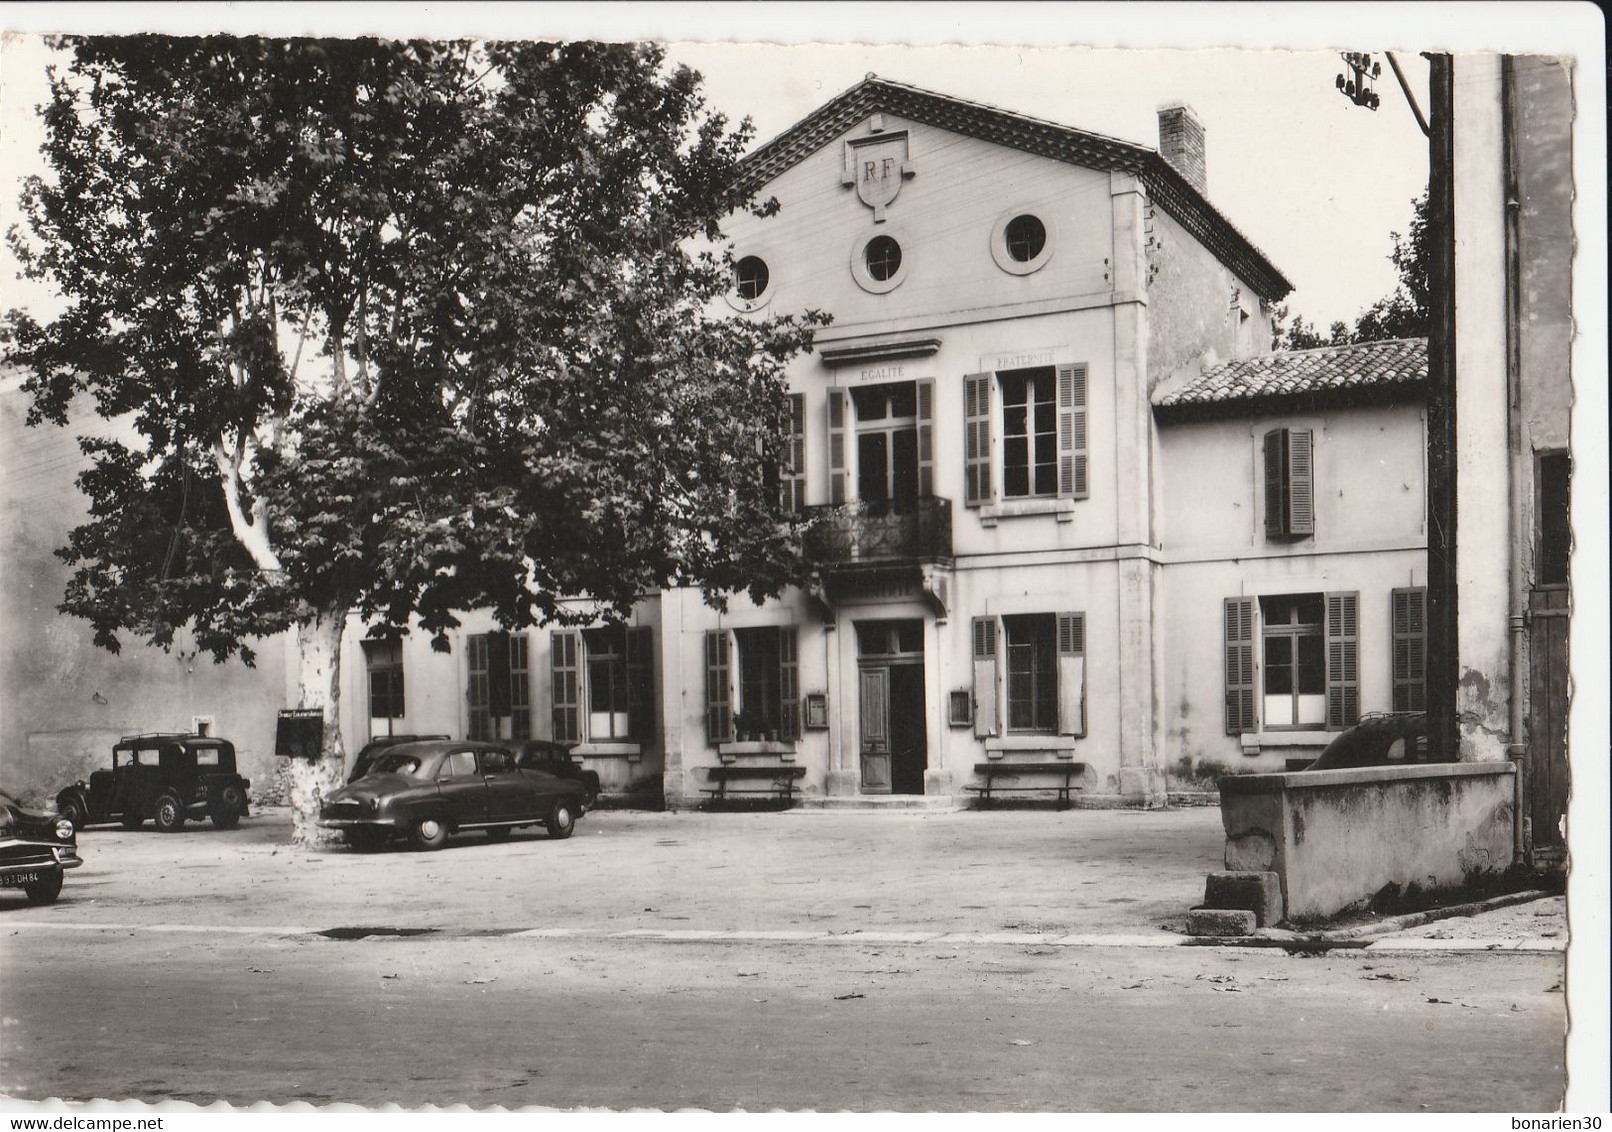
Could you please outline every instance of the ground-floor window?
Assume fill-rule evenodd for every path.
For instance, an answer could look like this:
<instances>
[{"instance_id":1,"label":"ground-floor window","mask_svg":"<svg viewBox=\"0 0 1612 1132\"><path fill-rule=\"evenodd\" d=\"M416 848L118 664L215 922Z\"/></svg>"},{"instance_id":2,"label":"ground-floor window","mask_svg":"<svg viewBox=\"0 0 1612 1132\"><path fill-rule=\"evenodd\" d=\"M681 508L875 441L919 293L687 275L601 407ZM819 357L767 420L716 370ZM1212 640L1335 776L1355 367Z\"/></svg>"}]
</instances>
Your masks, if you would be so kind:
<instances>
[{"instance_id":1,"label":"ground-floor window","mask_svg":"<svg viewBox=\"0 0 1612 1132\"><path fill-rule=\"evenodd\" d=\"M1085 735L1085 613L1067 612L975 618L971 627L974 668L973 706L976 735L995 736L998 732Z\"/></svg>"},{"instance_id":2,"label":"ground-floor window","mask_svg":"<svg viewBox=\"0 0 1612 1132\"><path fill-rule=\"evenodd\" d=\"M798 633L794 626L771 626L707 632L706 638L706 699L708 740L713 743L753 740L792 742L800 737L801 723L798 666Z\"/></svg>"},{"instance_id":3,"label":"ground-floor window","mask_svg":"<svg viewBox=\"0 0 1612 1132\"><path fill-rule=\"evenodd\" d=\"M1245 734L1263 730L1323 728L1337 730L1359 721L1359 640L1358 593L1336 592L1229 598L1224 602L1225 720L1227 734Z\"/></svg>"},{"instance_id":4,"label":"ground-floor window","mask_svg":"<svg viewBox=\"0 0 1612 1132\"><path fill-rule=\"evenodd\" d=\"M370 715L371 719L399 719L405 716L405 687L401 640L364 640L362 645L365 656L369 687Z\"/></svg>"},{"instance_id":5,"label":"ground-floor window","mask_svg":"<svg viewBox=\"0 0 1612 1132\"><path fill-rule=\"evenodd\" d=\"M551 637L553 739L560 742L648 742L654 733L652 629L618 625L554 633Z\"/></svg>"},{"instance_id":6,"label":"ground-floor window","mask_svg":"<svg viewBox=\"0 0 1612 1132\"><path fill-rule=\"evenodd\" d=\"M1323 727L1326 721L1326 675L1324 653L1324 596L1319 594L1265 597L1260 600L1263 653L1263 720L1266 728Z\"/></svg>"},{"instance_id":7,"label":"ground-floor window","mask_svg":"<svg viewBox=\"0 0 1612 1132\"><path fill-rule=\"evenodd\" d=\"M471 635L467 641L468 663L469 738L473 740L527 739L531 737L531 703L527 638L525 634L493 633Z\"/></svg>"}]
</instances>

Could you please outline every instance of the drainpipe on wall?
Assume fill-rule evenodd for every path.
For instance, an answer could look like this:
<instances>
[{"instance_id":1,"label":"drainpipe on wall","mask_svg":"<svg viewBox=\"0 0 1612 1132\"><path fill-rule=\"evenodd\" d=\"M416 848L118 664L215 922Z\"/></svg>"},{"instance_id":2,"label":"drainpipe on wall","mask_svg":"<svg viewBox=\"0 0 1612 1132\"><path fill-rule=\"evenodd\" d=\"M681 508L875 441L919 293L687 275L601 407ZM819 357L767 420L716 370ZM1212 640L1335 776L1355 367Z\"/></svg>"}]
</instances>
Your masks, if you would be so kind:
<instances>
[{"instance_id":1,"label":"drainpipe on wall","mask_svg":"<svg viewBox=\"0 0 1612 1132\"><path fill-rule=\"evenodd\" d=\"M1504 218L1506 307L1507 425L1508 437L1508 496L1511 538L1509 573L1509 712L1507 756L1515 765L1514 850L1518 860L1527 852L1524 779L1525 763L1523 688L1526 623L1525 544L1527 540L1525 494L1527 479L1521 397L1521 338L1520 183L1516 137L1516 77L1514 57L1501 56L1501 119L1505 212Z\"/></svg>"}]
</instances>

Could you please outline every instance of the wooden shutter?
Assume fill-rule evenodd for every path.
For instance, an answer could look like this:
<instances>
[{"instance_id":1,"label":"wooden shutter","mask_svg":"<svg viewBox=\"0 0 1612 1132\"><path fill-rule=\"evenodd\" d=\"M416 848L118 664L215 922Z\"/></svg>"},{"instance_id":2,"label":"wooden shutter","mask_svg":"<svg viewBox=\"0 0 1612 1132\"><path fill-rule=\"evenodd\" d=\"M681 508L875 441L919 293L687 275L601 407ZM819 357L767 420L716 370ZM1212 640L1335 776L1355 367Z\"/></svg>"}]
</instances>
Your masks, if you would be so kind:
<instances>
[{"instance_id":1,"label":"wooden shutter","mask_svg":"<svg viewBox=\"0 0 1612 1132\"><path fill-rule=\"evenodd\" d=\"M1088 475L1088 367L1083 363L1059 366L1057 370L1059 469L1058 494L1066 498L1087 498L1089 494Z\"/></svg>"},{"instance_id":2,"label":"wooden shutter","mask_svg":"<svg viewBox=\"0 0 1612 1132\"><path fill-rule=\"evenodd\" d=\"M998 626L994 617L977 617L972 620L974 734L979 737L993 736L997 734L997 717L998 703L997 644Z\"/></svg>"},{"instance_id":3,"label":"wooden shutter","mask_svg":"<svg viewBox=\"0 0 1612 1132\"><path fill-rule=\"evenodd\" d=\"M798 670L798 632L795 626L787 626L779 629L779 665L780 740L788 741L799 740L801 733L801 707Z\"/></svg>"},{"instance_id":4,"label":"wooden shutter","mask_svg":"<svg viewBox=\"0 0 1612 1132\"><path fill-rule=\"evenodd\" d=\"M1327 729L1337 730L1355 725L1359 717L1358 642L1358 593L1354 592L1326 594L1326 645Z\"/></svg>"},{"instance_id":5,"label":"wooden shutter","mask_svg":"<svg viewBox=\"0 0 1612 1132\"><path fill-rule=\"evenodd\" d=\"M1268 431L1264 437L1265 521L1267 537L1287 539L1314 535L1313 431L1281 428Z\"/></svg>"},{"instance_id":6,"label":"wooden shutter","mask_svg":"<svg viewBox=\"0 0 1612 1132\"><path fill-rule=\"evenodd\" d=\"M1086 626L1084 612L1067 612L1058 614L1056 623L1058 687L1059 734L1071 736L1084 736L1086 732L1085 689L1086 658L1085 651Z\"/></svg>"},{"instance_id":7,"label":"wooden shutter","mask_svg":"<svg viewBox=\"0 0 1612 1132\"><path fill-rule=\"evenodd\" d=\"M580 739L579 652L580 635L575 630L551 633L551 648L553 740L557 742L576 742Z\"/></svg>"},{"instance_id":8,"label":"wooden shutter","mask_svg":"<svg viewBox=\"0 0 1612 1132\"><path fill-rule=\"evenodd\" d=\"M1287 533L1287 512L1286 443L1287 429L1272 429L1264 435L1265 522L1267 537L1272 538L1285 538Z\"/></svg>"},{"instance_id":9,"label":"wooden shutter","mask_svg":"<svg viewBox=\"0 0 1612 1132\"><path fill-rule=\"evenodd\" d=\"M488 709L488 637L484 634L475 634L467 638L468 683L467 692L469 715L468 739L476 740L491 738L490 713Z\"/></svg>"},{"instance_id":10,"label":"wooden shutter","mask_svg":"<svg viewBox=\"0 0 1612 1132\"><path fill-rule=\"evenodd\" d=\"M508 637L508 687L511 724L509 738L516 740L531 739L531 692L529 666L529 646L526 634L513 634Z\"/></svg>"},{"instance_id":11,"label":"wooden shutter","mask_svg":"<svg viewBox=\"0 0 1612 1132\"><path fill-rule=\"evenodd\" d=\"M729 680L731 645L730 636L726 631L718 630L705 633L706 671L706 712L708 741L713 744L733 741L733 723Z\"/></svg>"},{"instance_id":12,"label":"wooden shutter","mask_svg":"<svg viewBox=\"0 0 1612 1132\"><path fill-rule=\"evenodd\" d=\"M497 631L487 635L488 706L490 715L494 718L507 717L511 714L511 678L510 661L511 657L510 638L507 632Z\"/></svg>"},{"instance_id":13,"label":"wooden shutter","mask_svg":"<svg viewBox=\"0 0 1612 1132\"><path fill-rule=\"evenodd\" d=\"M804 394L796 393L788 396L788 412L785 443L785 465L781 482L781 506L787 511L800 514L804 509L806 468L805 463L805 423Z\"/></svg>"},{"instance_id":14,"label":"wooden shutter","mask_svg":"<svg viewBox=\"0 0 1612 1132\"><path fill-rule=\"evenodd\" d=\"M933 379L921 379L916 381L918 492L920 498L928 498L934 495L933 472L933 412L935 383Z\"/></svg>"},{"instance_id":15,"label":"wooden shutter","mask_svg":"<svg viewBox=\"0 0 1612 1132\"><path fill-rule=\"evenodd\" d=\"M1255 707L1254 642L1254 597L1227 598L1224 603L1225 685L1225 725L1227 734L1237 735L1257 729Z\"/></svg>"},{"instance_id":16,"label":"wooden shutter","mask_svg":"<svg viewBox=\"0 0 1612 1132\"><path fill-rule=\"evenodd\" d=\"M973 374L964 377L965 467L965 505L975 507L990 502L993 497L991 460L992 456L991 417L991 374Z\"/></svg>"},{"instance_id":17,"label":"wooden shutter","mask_svg":"<svg viewBox=\"0 0 1612 1132\"><path fill-rule=\"evenodd\" d=\"M1293 537L1314 535L1313 434L1311 430L1287 430L1287 534Z\"/></svg>"},{"instance_id":18,"label":"wooden shutter","mask_svg":"<svg viewBox=\"0 0 1612 1132\"><path fill-rule=\"evenodd\" d=\"M1426 711L1426 589L1422 587L1394 589L1391 593L1393 711Z\"/></svg>"},{"instance_id":19,"label":"wooden shutter","mask_svg":"<svg viewBox=\"0 0 1612 1132\"><path fill-rule=\"evenodd\" d=\"M845 389L835 388L827 390L830 489L830 503L838 505L847 501L847 463L846 436L847 394Z\"/></svg>"},{"instance_id":20,"label":"wooden shutter","mask_svg":"<svg viewBox=\"0 0 1612 1132\"><path fill-rule=\"evenodd\" d=\"M653 630L648 627L633 627L626 630L625 661L629 715L628 734L634 740L641 743L652 742L655 735Z\"/></svg>"}]
</instances>

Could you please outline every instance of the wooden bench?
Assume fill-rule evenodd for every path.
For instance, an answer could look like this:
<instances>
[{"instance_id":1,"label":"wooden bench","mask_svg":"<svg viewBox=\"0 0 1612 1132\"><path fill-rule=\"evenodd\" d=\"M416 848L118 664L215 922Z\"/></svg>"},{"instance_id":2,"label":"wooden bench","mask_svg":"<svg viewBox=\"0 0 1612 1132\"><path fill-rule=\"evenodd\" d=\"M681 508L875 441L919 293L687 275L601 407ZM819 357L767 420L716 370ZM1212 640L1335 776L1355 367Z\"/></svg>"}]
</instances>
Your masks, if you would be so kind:
<instances>
[{"instance_id":1,"label":"wooden bench","mask_svg":"<svg viewBox=\"0 0 1612 1132\"><path fill-rule=\"evenodd\" d=\"M1074 781L1085 774L1087 764L1066 760L1038 762L1014 762L1000 761L975 764L974 771L984 779L983 785L969 785L964 788L978 794L982 807L988 807L996 793L1015 791L1033 791L1056 789L1060 809L1071 807L1071 789L1079 789ZM1032 776L1053 779L1061 779L1061 783L1049 782L1002 784L999 779L1015 779L1021 776Z\"/></svg>"},{"instance_id":2,"label":"wooden bench","mask_svg":"<svg viewBox=\"0 0 1612 1132\"><path fill-rule=\"evenodd\" d=\"M796 781L806 776L806 767L792 765L774 765L770 766L725 764L706 768L715 785L704 790L710 797L713 804L728 800L730 794L766 794L775 796L787 806L793 802ZM733 782L752 782L757 784L749 787L732 787Z\"/></svg>"}]
</instances>

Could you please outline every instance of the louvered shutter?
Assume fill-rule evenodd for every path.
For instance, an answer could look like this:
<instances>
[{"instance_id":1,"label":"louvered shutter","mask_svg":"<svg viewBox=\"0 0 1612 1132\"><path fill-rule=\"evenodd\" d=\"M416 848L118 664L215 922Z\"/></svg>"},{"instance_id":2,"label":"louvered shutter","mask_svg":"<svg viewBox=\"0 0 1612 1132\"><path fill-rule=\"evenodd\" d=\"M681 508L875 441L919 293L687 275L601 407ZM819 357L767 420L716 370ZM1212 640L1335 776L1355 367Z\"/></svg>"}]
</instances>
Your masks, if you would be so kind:
<instances>
[{"instance_id":1,"label":"louvered shutter","mask_svg":"<svg viewBox=\"0 0 1612 1132\"><path fill-rule=\"evenodd\" d=\"M998 626L994 617L977 617L972 620L974 734L979 737L993 736L997 734L997 715L998 705L997 644Z\"/></svg>"},{"instance_id":2,"label":"louvered shutter","mask_svg":"<svg viewBox=\"0 0 1612 1132\"><path fill-rule=\"evenodd\" d=\"M779 672L780 738L785 741L799 740L801 733L801 705L798 670L798 632L796 627L788 626L779 629L779 649L780 667Z\"/></svg>"},{"instance_id":3,"label":"louvered shutter","mask_svg":"<svg viewBox=\"0 0 1612 1132\"><path fill-rule=\"evenodd\" d=\"M1238 735L1256 730L1254 659L1254 599L1250 597L1226 598L1224 605L1225 685L1225 725L1227 734Z\"/></svg>"},{"instance_id":4,"label":"louvered shutter","mask_svg":"<svg viewBox=\"0 0 1612 1132\"><path fill-rule=\"evenodd\" d=\"M713 744L733 741L733 725L729 679L731 642L727 631L716 630L705 633L706 671L706 709L708 741Z\"/></svg>"},{"instance_id":5,"label":"louvered shutter","mask_svg":"<svg viewBox=\"0 0 1612 1132\"><path fill-rule=\"evenodd\" d=\"M933 416L935 383L933 379L921 379L916 382L916 411L918 478L918 491L920 498L928 498L934 495L933 472Z\"/></svg>"},{"instance_id":6,"label":"louvered shutter","mask_svg":"<svg viewBox=\"0 0 1612 1132\"><path fill-rule=\"evenodd\" d=\"M580 713L579 692L579 634L573 631L551 633L552 714L553 722L552 739L557 742L576 742L580 739L579 718Z\"/></svg>"},{"instance_id":7,"label":"louvered shutter","mask_svg":"<svg viewBox=\"0 0 1612 1132\"><path fill-rule=\"evenodd\" d=\"M1312 430L1287 430L1287 535L1294 537L1314 535L1313 435Z\"/></svg>"},{"instance_id":8,"label":"louvered shutter","mask_svg":"<svg viewBox=\"0 0 1612 1132\"><path fill-rule=\"evenodd\" d=\"M1426 589L1422 587L1393 589L1391 595L1393 711L1426 711Z\"/></svg>"},{"instance_id":9,"label":"louvered shutter","mask_svg":"<svg viewBox=\"0 0 1612 1132\"><path fill-rule=\"evenodd\" d=\"M993 497L991 459L991 374L973 374L964 377L965 469L965 505L975 507L990 502Z\"/></svg>"},{"instance_id":10,"label":"louvered shutter","mask_svg":"<svg viewBox=\"0 0 1612 1132\"><path fill-rule=\"evenodd\" d=\"M1358 592L1326 594L1326 643L1327 729L1338 730L1354 725L1359 719L1358 640Z\"/></svg>"},{"instance_id":11,"label":"louvered shutter","mask_svg":"<svg viewBox=\"0 0 1612 1132\"><path fill-rule=\"evenodd\" d=\"M847 498L846 402L848 397L844 389L834 388L827 391L830 489L830 503L837 505L845 503Z\"/></svg>"},{"instance_id":12,"label":"louvered shutter","mask_svg":"<svg viewBox=\"0 0 1612 1132\"><path fill-rule=\"evenodd\" d=\"M1284 538L1287 533L1286 429L1274 429L1267 432L1264 437L1265 518L1266 533L1269 538Z\"/></svg>"},{"instance_id":13,"label":"louvered shutter","mask_svg":"<svg viewBox=\"0 0 1612 1132\"><path fill-rule=\"evenodd\" d=\"M1086 364L1060 365L1057 370L1058 390L1059 496L1067 498L1085 499L1089 496L1088 473L1088 370Z\"/></svg>"},{"instance_id":14,"label":"louvered shutter","mask_svg":"<svg viewBox=\"0 0 1612 1132\"><path fill-rule=\"evenodd\" d=\"M640 743L652 742L655 736L653 630L647 626L626 629L625 658L629 715L628 730L631 738Z\"/></svg>"},{"instance_id":15,"label":"louvered shutter","mask_svg":"<svg viewBox=\"0 0 1612 1132\"><path fill-rule=\"evenodd\" d=\"M1085 641L1086 637L1085 614L1078 611L1057 614L1057 629L1059 734L1071 736L1084 736L1086 732L1085 679L1086 669Z\"/></svg>"}]
</instances>

